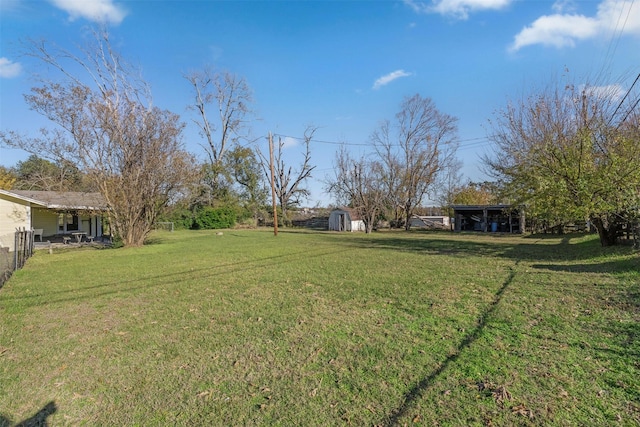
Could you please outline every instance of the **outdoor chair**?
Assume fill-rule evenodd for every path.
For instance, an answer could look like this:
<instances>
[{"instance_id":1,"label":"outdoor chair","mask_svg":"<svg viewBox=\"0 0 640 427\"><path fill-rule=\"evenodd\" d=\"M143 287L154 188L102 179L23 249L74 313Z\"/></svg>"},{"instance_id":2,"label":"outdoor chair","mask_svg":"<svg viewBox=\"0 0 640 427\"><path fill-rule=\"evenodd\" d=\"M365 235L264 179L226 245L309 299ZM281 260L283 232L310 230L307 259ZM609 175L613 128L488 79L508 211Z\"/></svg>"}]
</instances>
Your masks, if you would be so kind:
<instances>
[{"instance_id":1,"label":"outdoor chair","mask_svg":"<svg viewBox=\"0 0 640 427\"><path fill-rule=\"evenodd\" d=\"M40 242L42 242L43 233L43 229L33 229L34 240L37 235L39 238Z\"/></svg>"}]
</instances>

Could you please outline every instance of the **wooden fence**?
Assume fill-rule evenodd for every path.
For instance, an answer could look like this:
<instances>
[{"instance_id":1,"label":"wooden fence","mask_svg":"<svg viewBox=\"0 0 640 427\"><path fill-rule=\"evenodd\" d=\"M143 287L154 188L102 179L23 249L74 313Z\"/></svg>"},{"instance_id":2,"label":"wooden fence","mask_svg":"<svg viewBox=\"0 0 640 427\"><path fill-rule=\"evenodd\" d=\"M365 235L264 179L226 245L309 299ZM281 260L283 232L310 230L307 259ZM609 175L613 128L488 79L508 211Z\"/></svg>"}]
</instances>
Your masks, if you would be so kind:
<instances>
[{"instance_id":1,"label":"wooden fence","mask_svg":"<svg viewBox=\"0 0 640 427\"><path fill-rule=\"evenodd\" d=\"M23 267L27 260L29 258L33 255L34 247L34 234L33 230L28 230L24 229L18 229L15 233L14 249L13 253L9 252L7 248L0 248L5 250L0 250L0 287L7 281L14 271Z\"/></svg>"}]
</instances>

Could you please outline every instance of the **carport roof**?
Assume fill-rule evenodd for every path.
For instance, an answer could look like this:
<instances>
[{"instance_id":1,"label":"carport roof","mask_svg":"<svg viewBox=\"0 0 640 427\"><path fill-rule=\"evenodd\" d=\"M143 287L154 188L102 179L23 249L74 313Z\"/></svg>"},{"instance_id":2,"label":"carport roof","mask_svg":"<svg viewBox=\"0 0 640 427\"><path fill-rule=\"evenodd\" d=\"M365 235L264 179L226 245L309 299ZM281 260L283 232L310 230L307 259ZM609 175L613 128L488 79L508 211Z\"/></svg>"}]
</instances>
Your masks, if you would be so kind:
<instances>
[{"instance_id":1,"label":"carport roof","mask_svg":"<svg viewBox=\"0 0 640 427\"><path fill-rule=\"evenodd\" d=\"M450 207L457 211L474 211L487 209L488 210L497 210L514 209L518 207L504 204L499 205L453 205Z\"/></svg>"}]
</instances>

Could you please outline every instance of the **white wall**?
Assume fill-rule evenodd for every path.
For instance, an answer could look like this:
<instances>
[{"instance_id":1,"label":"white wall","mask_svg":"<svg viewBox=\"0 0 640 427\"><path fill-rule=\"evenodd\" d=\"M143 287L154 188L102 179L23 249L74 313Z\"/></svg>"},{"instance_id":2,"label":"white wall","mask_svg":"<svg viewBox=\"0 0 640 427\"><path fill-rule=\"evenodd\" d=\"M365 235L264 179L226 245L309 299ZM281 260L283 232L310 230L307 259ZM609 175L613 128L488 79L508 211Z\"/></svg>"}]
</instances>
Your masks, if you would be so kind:
<instances>
[{"instance_id":1,"label":"white wall","mask_svg":"<svg viewBox=\"0 0 640 427\"><path fill-rule=\"evenodd\" d=\"M12 252L14 249L16 229L20 228L31 229L31 208L27 205L17 199L4 196L0 198L0 246L5 247L9 247Z\"/></svg>"}]
</instances>

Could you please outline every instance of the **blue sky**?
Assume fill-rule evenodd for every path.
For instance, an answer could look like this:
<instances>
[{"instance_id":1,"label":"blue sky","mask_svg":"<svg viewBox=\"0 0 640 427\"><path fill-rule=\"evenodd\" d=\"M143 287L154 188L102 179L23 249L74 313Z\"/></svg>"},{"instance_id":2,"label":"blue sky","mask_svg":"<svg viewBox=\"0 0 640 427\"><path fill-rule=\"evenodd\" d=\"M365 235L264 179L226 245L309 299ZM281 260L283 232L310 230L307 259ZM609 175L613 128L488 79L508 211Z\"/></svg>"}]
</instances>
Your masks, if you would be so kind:
<instances>
[{"instance_id":1,"label":"blue sky","mask_svg":"<svg viewBox=\"0 0 640 427\"><path fill-rule=\"evenodd\" d=\"M300 138L308 124L319 127L312 145L312 163L318 166L309 185L312 195L309 205L331 203L331 198L323 193L321 179L330 174L336 150L343 142L357 155L367 151L367 139L382 119L392 119L404 97L416 94L432 98L439 110L457 117L464 177L474 180L484 179L478 158L488 149L487 126L495 111L532 88L559 78L567 68L574 81L593 80L600 86L617 85L623 95L640 71L640 0L538 1L515 0L281 1L45 0L0 0L0 130L32 132L47 122L27 108L22 97L35 83L31 74L43 70L19 53L20 40L41 38L67 48L81 43L88 27L107 23L116 48L129 60L140 67L144 78L151 84L155 105L180 114L188 125L183 137L187 148L204 159L201 142L187 108L192 96L183 74L209 65L243 76L253 91L256 117L251 130L256 139L269 133ZM0 148L0 165L11 166L27 157L25 152ZM291 163L297 164L302 148L292 139L286 150Z\"/></svg>"}]
</instances>

